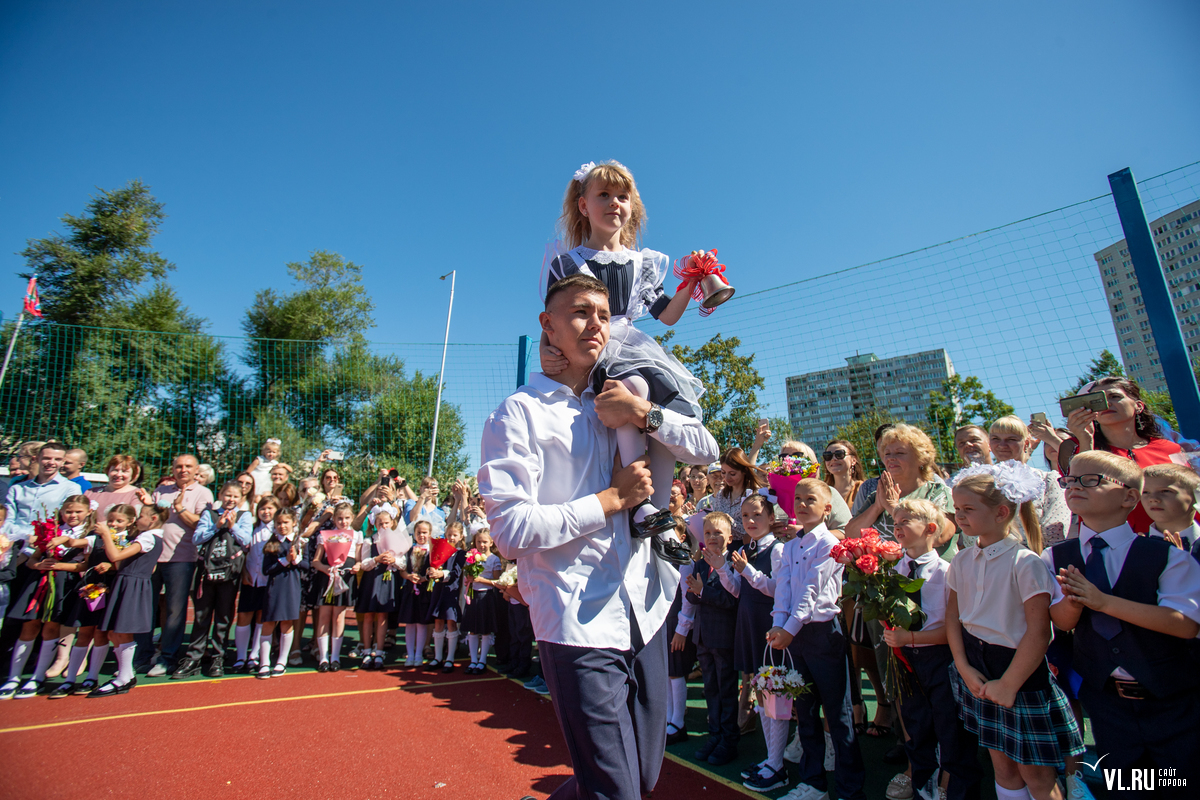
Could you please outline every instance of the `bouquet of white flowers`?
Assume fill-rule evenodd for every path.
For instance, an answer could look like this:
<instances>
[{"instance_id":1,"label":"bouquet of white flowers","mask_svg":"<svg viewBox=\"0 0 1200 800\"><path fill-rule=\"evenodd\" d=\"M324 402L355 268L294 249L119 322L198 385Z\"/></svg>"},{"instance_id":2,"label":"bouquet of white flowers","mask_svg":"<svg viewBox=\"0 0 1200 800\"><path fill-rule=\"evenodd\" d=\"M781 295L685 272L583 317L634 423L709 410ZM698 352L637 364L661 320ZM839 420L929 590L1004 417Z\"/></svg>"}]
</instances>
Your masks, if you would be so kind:
<instances>
[{"instance_id":1,"label":"bouquet of white flowers","mask_svg":"<svg viewBox=\"0 0 1200 800\"><path fill-rule=\"evenodd\" d=\"M514 563L507 567L495 581L495 585L502 588L512 586L517 582L517 565Z\"/></svg>"},{"instance_id":2,"label":"bouquet of white flowers","mask_svg":"<svg viewBox=\"0 0 1200 800\"><path fill-rule=\"evenodd\" d=\"M802 676L791 664L787 666L774 664L769 661L770 646L764 654L764 666L760 668L752 680L752 686L755 690L758 703L764 714L773 719L790 720L792 715L792 702L810 691ZM792 657L785 651L789 663Z\"/></svg>"}]
</instances>

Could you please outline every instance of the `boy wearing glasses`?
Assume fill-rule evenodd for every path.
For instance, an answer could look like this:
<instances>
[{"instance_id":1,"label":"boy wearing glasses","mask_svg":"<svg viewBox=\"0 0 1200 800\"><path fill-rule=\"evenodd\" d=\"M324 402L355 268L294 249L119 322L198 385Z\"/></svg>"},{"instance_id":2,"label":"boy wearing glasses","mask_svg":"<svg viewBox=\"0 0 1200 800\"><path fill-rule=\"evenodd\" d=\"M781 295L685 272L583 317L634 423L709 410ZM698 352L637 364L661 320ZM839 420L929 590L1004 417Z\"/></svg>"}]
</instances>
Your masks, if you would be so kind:
<instances>
[{"instance_id":1,"label":"boy wearing glasses","mask_svg":"<svg viewBox=\"0 0 1200 800\"><path fill-rule=\"evenodd\" d=\"M1051 617L1058 628L1075 631L1073 666L1084 678L1078 696L1092 721L1098 756L1105 757L1105 769L1145 766L1176 770L1173 775L1187 779L1190 787L1200 778L1192 765L1200 751L1200 697L1189 652L1200 629L1200 566L1188 553L1164 540L1135 534L1126 519L1140 500L1144 480L1141 468L1132 461L1107 452L1092 450L1074 456L1068 476L1060 477L1069 509L1081 518L1079 535L1042 552L1042 558L1058 577L1065 596L1051 607Z\"/></svg>"}]
</instances>

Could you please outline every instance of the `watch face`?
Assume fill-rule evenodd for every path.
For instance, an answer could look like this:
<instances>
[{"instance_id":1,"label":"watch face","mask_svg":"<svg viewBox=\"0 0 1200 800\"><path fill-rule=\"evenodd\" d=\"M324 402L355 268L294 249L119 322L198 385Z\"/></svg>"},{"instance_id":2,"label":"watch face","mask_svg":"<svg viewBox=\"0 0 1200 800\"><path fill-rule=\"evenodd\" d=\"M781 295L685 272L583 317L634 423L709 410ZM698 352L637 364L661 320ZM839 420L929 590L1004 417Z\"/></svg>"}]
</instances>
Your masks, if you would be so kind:
<instances>
[{"instance_id":1,"label":"watch face","mask_svg":"<svg viewBox=\"0 0 1200 800\"><path fill-rule=\"evenodd\" d=\"M657 407L653 407L647 414L647 422L649 427L655 429L659 428L663 421L663 417L661 409Z\"/></svg>"}]
</instances>

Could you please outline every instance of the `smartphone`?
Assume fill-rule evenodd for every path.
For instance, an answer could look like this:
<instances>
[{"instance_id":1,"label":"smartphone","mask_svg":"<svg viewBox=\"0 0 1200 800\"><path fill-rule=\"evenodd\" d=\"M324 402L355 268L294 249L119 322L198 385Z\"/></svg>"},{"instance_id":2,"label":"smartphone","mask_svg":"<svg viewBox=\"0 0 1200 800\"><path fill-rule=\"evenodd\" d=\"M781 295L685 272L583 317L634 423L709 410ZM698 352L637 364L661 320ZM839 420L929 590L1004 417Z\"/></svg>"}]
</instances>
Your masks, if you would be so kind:
<instances>
[{"instance_id":1,"label":"smartphone","mask_svg":"<svg viewBox=\"0 0 1200 800\"><path fill-rule=\"evenodd\" d=\"M1096 412L1107 410L1109 408L1106 392L1100 391L1060 399L1059 404L1063 417L1068 417L1073 410L1080 408L1087 408Z\"/></svg>"},{"instance_id":2,"label":"smartphone","mask_svg":"<svg viewBox=\"0 0 1200 800\"><path fill-rule=\"evenodd\" d=\"M758 426L761 427L765 425L769 425L769 419L765 418L758 418Z\"/></svg>"},{"instance_id":3,"label":"smartphone","mask_svg":"<svg viewBox=\"0 0 1200 800\"><path fill-rule=\"evenodd\" d=\"M1046 414L1043 412L1034 412L1031 417L1031 422L1049 423Z\"/></svg>"},{"instance_id":4,"label":"smartphone","mask_svg":"<svg viewBox=\"0 0 1200 800\"><path fill-rule=\"evenodd\" d=\"M326 457L328 461L343 461L345 457L343 452L339 451L330 451Z\"/></svg>"}]
</instances>

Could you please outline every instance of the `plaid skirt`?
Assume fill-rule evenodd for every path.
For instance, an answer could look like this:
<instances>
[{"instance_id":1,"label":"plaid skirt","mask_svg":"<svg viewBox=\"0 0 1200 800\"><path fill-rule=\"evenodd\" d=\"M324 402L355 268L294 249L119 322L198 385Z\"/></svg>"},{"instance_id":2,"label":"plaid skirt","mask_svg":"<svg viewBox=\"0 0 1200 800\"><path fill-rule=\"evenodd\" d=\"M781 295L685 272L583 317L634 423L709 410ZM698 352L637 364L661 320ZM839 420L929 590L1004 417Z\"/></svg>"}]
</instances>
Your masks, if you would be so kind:
<instances>
[{"instance_id":1,"label":"plaid skirt","mask_svg":"<svg viewBox=\"0 0 1200 800\"><path fill-rule=\"evenodd\" d=\"M958 714L966 730L977 735L981 746L1001 752L1021 765L1062 766L1065 756L1082 754L1085 750L1080 731L1065 695L1056 683L1049 682L1049 690L1017 692L1013 708L1006 708L988 700L978 698L971 692L953 664L949 668L953 695L958 706Z\"/></svg>"}]
</instances>

